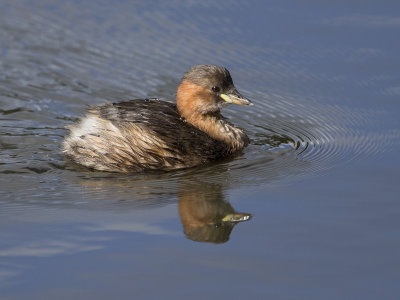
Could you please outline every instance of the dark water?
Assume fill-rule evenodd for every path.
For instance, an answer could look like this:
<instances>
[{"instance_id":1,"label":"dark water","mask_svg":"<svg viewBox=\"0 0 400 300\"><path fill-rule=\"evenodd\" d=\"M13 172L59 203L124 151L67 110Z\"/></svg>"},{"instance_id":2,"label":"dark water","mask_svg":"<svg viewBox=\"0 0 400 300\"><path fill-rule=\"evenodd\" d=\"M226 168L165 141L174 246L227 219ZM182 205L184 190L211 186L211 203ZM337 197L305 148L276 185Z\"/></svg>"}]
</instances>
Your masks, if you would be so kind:
<instances>
[{"instance_id":1,"label":"dark water","mask_svg":"<svg viewBox=\"0 0 400 300\"><path fill-rule=\"evenodd\" d=\"M281 299L399 299L400 257L400 161L398 153L400 149L400 4L396 1L258 1L245 3L241 1L179 1L150 3L127 1L0 1L0 12L0 299L157 299L161 298L198 299L244 298ZM60 151L60 143L67 132L64 128L82 115L87 105L144 97L157 97L172 100L180 77L190 66L205 63L229 67L237 88L256 104L252 108L234 107L225 110L224 115L246 130L252 141L241 156L204 167L169 173L119 175L88 171L66 163ZM235 211L253 215L250 220L237 224L220 220Z\"/></svg>"}]
</instances>

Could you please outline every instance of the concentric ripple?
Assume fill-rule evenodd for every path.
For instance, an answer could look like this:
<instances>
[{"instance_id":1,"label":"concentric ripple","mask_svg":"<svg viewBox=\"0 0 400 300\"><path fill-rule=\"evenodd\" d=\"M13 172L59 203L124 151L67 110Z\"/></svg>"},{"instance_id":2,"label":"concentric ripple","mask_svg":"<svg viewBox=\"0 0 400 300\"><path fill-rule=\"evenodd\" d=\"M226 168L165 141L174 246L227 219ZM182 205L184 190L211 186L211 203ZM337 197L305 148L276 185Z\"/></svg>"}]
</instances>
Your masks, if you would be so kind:
<instances>
[{"instance_id":1,"label":"concentric ripple","mask_svg":"<svg viewBox=\"0 0 400 300\"><path fill-rule=\"evenodd\" d=\"M333 105L314 103L304 99L296 99L272 95L266 99L259 95L251 95L252 99L256 99L257 112L248 112L244 115L237 111L229 113L232 119L242 118L240 125L248 129L252 142L242 159L232 162L231 171L240 170L237 175L237 181L248 184L257 184L278 178L297 174L318 172L350 161L360 156L367 157L384 153L394 143L398 143L400 136L399 130L384 131L378 132L374 128L378 122L379 113L375 111L348 109ZM243 176L243 171L252 176Z\"/></svg>"}]
</instances>

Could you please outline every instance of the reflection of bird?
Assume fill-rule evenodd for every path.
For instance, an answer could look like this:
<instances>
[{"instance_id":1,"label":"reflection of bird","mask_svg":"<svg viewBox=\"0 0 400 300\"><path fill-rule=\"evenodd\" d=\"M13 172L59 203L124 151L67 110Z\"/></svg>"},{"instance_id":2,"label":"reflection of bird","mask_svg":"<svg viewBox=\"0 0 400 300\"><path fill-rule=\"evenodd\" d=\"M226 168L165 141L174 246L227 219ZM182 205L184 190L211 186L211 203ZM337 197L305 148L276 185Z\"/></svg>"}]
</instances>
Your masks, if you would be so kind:
<instances>
[{"instance_id":1,"label":"reflection of bird","mask_svg":"<svg viewBox=\"0 0 400 300\"><path fill-rule=\"evenodd\" d=\"M244 105L252 105L250 101L245 98L236 90L229 72L226 68L207 65L200 65L191 68L184 76L177 90L176 104L155 99L140 99L117 103L111 103L89 108L87 115L79 123L69 127L70 133L63 143L64 151L67 157L78 163L90 168L107 171L122 172L149 170L170 170L190 167L202 164L228 156L243 149L250 142L244 131L228 122L220 113L220 109L230 103Z\"/></svg>"},{"instance_id":2,"label":"reflection of bird","mask_svg":"<svg viewBox=\"0 0 400 300\"><path fill-rule=\"evenodd\" d=\"M228 241L232 230L235 225L240 222L250 220L251 214L235 212L232 206L224 200L223 194L220 185L201 182L198 184L191 184L178 193L179 201L179 213L186 237L194 241L214 243L224 243Z\"/></svg>"}]
</instances>

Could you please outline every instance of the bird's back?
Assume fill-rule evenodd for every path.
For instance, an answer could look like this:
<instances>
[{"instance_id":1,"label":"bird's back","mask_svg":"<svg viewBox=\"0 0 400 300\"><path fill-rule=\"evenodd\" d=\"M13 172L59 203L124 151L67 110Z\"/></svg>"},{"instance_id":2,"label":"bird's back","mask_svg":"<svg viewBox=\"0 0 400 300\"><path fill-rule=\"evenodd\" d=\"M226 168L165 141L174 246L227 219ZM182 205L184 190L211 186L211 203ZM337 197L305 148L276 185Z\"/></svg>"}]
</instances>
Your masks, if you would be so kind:
<instances>
[{"instance_id":1,"label":"bird's back","mask_svg":"<svg viewBox=\"0 0 400 300\"><path fill-rule=\"evenodd\" d=\"M64 142L64 151L69 158L78 163L90 168L106 171L123 172L151 170L170 170L196 166L228 155L230 150L228 145L211 137L207 134L182 119L178 112L175 104L157 99L138 99L124 102L102 105L89 108L87 115L79 123L69 127L70 133Z\"/></svg>"}]
</instances>

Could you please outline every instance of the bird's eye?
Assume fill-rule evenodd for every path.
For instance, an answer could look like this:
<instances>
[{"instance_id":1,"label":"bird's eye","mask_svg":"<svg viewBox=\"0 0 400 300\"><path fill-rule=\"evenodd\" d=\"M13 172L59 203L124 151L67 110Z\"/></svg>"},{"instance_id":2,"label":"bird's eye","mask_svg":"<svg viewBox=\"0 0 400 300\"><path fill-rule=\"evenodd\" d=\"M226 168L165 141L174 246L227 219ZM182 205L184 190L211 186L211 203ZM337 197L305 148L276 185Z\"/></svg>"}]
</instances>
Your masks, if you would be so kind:
<instances>
[{"instance_id":1,"label":"bird's eye","mask_svg":"<svg viewBox=\"0 0 400 300\"><path fill-rule=\"evenodd\" d=\"M212 89L212 91L217 93L218 92L220 91L220 87L216 86L213 86Z\"/></svg>"}]
</instances>

